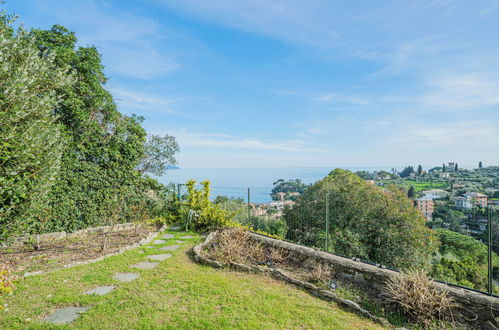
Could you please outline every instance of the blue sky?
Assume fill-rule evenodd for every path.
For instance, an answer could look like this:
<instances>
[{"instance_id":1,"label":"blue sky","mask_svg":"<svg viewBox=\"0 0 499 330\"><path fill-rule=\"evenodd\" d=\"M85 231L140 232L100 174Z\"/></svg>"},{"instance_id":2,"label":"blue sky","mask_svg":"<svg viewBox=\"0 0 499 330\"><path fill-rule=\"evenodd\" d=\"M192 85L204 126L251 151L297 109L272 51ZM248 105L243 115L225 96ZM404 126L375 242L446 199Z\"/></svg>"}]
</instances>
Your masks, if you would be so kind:
<instances>
[{"instance_id":1,"label":"blue sky","mask_svg":"<svg viewBox=\"0 0 499 330\"><path fill-rule=\"evenodd\" d=\"M396 166L421 163L427 167L454 160L463 165L476 165L480 159L487 165L499 163L499 1L431 0L400 1L266 0L153 0L131 1L67 0L8 0L3 6L11 13L17 14L26 27L48 28L53 24L61 24L76 32L81 45L94 45L101 51L109 80L108 86L123 113L144 115L146 130L155 134L167 133L176 136L181 148L178 158L181 167Z\"/></svg>"}]
</instances>

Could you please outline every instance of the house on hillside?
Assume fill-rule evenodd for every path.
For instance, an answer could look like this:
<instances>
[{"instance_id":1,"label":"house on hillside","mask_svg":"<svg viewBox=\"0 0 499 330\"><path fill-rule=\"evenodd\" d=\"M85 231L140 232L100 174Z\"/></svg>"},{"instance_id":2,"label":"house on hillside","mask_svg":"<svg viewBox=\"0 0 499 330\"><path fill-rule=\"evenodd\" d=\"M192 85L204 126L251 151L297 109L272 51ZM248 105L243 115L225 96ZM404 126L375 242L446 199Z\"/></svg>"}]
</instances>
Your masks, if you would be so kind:
<instances>
[{"instance_id":1,"label":"house on hillside","mask_svg":"<svg viewBox=\"0 0 499 330\"><path fill-rule=\"evenodd\" d=\"M424 196L425 197L426 197L434 199L440 199L445 197L449 194L444 190L440 189L433 189L425 191L422 192Z\"/></svg>"},{"instance_id":2,"label":"house on hillside","mask_svg":"<svg viewBox=\"0 0 499 330\"><path fill-rule=\"evenodd\" d=\"M486 195L476 192L469 192L464 195L465 196L456 197L455 200L455 207L462 210L469 210L473 208L474 206L478 206L484 208L487 206L488 202L488 198Z\"/></svg>"},{"instance_id":3,"label":"house on hillside","mask_svg":"<svg viewBox=\"0 0 499 330\"><path fill-rule=\"evenodd\" d=\"M429 197L423 197L415 199L416 207L425 217L427 221L431 221L433 219L434 207L434 202L433 198Z\"/></svg>"}]
</instances>

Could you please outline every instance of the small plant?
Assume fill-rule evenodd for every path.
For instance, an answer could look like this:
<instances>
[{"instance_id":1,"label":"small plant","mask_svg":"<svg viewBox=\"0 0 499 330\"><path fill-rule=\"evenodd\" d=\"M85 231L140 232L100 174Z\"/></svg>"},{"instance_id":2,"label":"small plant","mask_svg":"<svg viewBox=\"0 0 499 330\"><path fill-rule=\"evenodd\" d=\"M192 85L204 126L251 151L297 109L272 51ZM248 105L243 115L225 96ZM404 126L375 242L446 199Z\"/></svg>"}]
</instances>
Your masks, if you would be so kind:
<instances>
[{"instance_id":1,"label":"small plant","mask_svg":"<svg viewBox=\"0 0 499 330\"><path fill-rule=\"evenodd\" d=\"M263 247L258 243L250 239L249 232L241 228L226 228L220 232L214 247L208 252L217 260L223 262L250 262L259 263L265 259L265 255Z\"/></svg>"},{"instance_id":2,"label":"small plant","mask_svg":"<svg viewBox=\"0 0 499 330\"><path fill-rule=\"evenodd\" d=\"M316 283L322 285L327 285L332 276L332 271L330 267L322 263L318 263L317 265L308 277L308 281L312 283Z\"/></svg>"},{"instance_id":3,"label":"small plant","mask_svg":"<svg viewBox=\"0 0 499 330\"><path fill-rule=\"evenodd\" d=\"M286 250L282 248L271 247L268 251L268 255L270 260L274 263L284 263L287 259L289 255L289 251Z\"/></svg>"},{"instance_id":4,"label":"small plant","mask_svg":"<svg viewBox=\"0 0 499 330\"><path fill-rule=\"evenodd\" d=\"M11 271L6 265L0 264L0 296L2 295L11 294L13 291L15 287L13 283L13 282L15 278L11 275Z\"/></svg>"},{"instance_id":5,"label":"small plant","mask_svg":"<svg viewBox=\"0 0 499 330\"><path fill-rule=\"evenodd\" d=\"M424 272L420 271L414 271L407 274L398 274L389 279L385 287L384 292L390 302L392 302L399 306L412 320L420 324L425 328L430 328L437 322L452 321L452 310L455 306L453 299L449 296L448 291L436 287L433 281L428 278Z\"/></svg>"}]
</instances>

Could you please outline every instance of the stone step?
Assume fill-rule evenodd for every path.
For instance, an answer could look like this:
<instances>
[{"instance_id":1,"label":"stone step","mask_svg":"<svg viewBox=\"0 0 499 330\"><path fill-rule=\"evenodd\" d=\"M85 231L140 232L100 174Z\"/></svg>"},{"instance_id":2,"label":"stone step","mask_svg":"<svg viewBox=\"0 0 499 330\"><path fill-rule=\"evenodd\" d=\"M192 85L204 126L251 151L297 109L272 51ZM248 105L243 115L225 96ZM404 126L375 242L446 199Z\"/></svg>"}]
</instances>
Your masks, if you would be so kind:
<instances>
[{"instance_id":1,"label":"stone step","mask_svg":"<svg viewBox=\"0 0 499 330\"><path fill-rule=\"evenodd\" d=\"M177 250L180 246L181 245L172 245L170 246L165 246L158 249L158 250L163 251L173 251Z\"/></svg>"},{"instance_id":2,"label":"stone step","mask_svg":"<svg viewBox=\"0 0 499 330\"><path fill-rule=\"evenodd\" d=\"M145 269L152 269L159 265L159 262L149 262L145 261L147 262L141 262L137 264L131 266L132 268Z\"/></svg>"},{"instance_id":3,"label":"stone step","mask_svg":"<svg viewBox=\"0 0 499 330\"><path fill-rule=\"evenodd\" d=\"M43 320L45 322L55 324L66 324L70 323L78 318L80 314L88 310L91 307L63 307L57 309L53 312L45 317Z\"/></svg>"},{"instance_id":4,"label":"stone step","mask_svg":"<svg viewBox=\"0 0 499 330\"><path fill-rule=\"evenodd\" d=\"M105 295L107 294L116 288L116 286L112 286L105 286L97 287L93 289L86 291L85 294L90 295L94 294L95 295Z\"/></svg>"},{"instance_id":5,"label":"stone step","mask_svg":"<svg viewBox=\"0 0 499 330\"><path fill-rule=\"evenodd\" d=\"M159 261L163 261L171 257L173 255L171 254L160 254L156 255L151 255L144 257L151 260Z\"/></svg>"},{"instance_id":6,"label":"stone step","mask_svg":"<svg viewBox=\"0 0 499 330\"><path fill-rule=\"evenodd\" d=\"M116 273L113 278L121 282L131 282L137 279L140 275L136 273Z\"/></svg>"}]
</instances>

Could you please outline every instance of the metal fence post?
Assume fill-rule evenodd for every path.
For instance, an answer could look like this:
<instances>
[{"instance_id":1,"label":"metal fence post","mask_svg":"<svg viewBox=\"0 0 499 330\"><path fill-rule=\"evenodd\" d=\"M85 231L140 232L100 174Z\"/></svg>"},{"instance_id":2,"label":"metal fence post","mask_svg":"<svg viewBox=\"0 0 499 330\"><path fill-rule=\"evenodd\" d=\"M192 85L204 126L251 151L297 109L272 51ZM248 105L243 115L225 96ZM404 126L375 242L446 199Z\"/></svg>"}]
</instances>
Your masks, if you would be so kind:
<instances>
[{"instance_id":1,"label":"metal fence post","mask_svg":"<svg viewBox=\"0 0 499 330\"><path fill-rule=\"evenodd\" d=\"M487 216L488 224L488 234L488 266L488 293L492 295L493 293L493 283L492 279L493 275L492 254L492 209L489 205L488 210L488 218Z\"/></svg>"},{"instance_id":2,"label":"metal fence post","mask_svg":"<svg viewBox=\"0 0 499 330\"><path fill-rule=\"evenodd\" d=\"M327 192L326 195L326 236L325 251L329 251L329 192Z\"/></svg>"},{"instance_id":3,"label":"metal fence post","mask_svg":"<svg viewBox=\"0 0 499 330\"><path fill-rule=\"evenodd\" d=\"M250 206L251 208L250 203L250 188L248 188L247 193L248 209L248 225L250 222Z\"/></svg>"}]
</instances>

